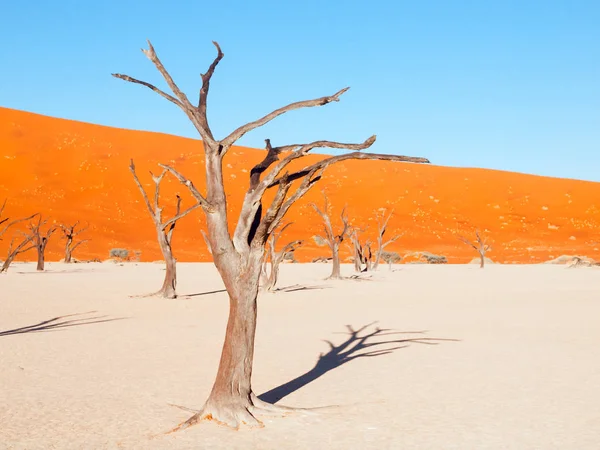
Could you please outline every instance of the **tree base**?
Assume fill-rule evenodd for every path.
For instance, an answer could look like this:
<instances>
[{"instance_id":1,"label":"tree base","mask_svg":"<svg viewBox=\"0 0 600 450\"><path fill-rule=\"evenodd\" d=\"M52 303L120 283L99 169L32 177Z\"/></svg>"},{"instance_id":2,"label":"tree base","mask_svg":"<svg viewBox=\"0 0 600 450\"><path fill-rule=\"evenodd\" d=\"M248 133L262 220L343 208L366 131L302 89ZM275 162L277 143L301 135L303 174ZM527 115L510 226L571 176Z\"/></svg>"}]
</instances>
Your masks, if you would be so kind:
<instances>
[{"instance_id":1,"label":"tree base","mask_svg":"<svg viewBox=\"0 0 600 450\"><path fill-rule=\"evenodd\" d=\"M216 402L209 400L202 409L190 418L173 429L169 433L180 431L204 421L212 421L218 424L237 430L243 425L253 428L262 428L265 424L256 416L274 416L281 417L292 413L299 412L306 414L312 414L310 409L300 408L294 408L272 404L262 401L255 395L251 393L249 401L240 401L237 399L233 402Z\"/></svg>"}]
</instances>

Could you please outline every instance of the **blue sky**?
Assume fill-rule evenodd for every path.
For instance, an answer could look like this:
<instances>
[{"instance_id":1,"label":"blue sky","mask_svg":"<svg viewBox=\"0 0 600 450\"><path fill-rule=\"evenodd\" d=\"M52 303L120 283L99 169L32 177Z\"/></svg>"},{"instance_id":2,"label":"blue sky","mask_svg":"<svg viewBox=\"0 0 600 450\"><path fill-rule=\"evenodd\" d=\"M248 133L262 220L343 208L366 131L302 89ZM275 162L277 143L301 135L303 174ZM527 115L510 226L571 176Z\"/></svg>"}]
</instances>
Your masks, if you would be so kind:
<instances>
[{"instance_id":1,"label":"blue sky","mask_svg":"<svg viewBox=\"0 0 600 450\"><path fill-rule=\"evenodd\" d=\"M340 103L291 113L246 136L239 144L262 147L267 137L277 145L323 139L360 142L373 133L379 136L373 152L426 156L439 165L480 167L600 181L600 1L529 1L434 0L393 1L217 1L36 1L30 2L4 2L0 9L0 106L99 124L197 137L184 115L175 106L148 90L110 77L111 72L120 72L164 86L161 77L140 51L148 37L180 86L195 99L200 83L199 73L204 72L215 55L211 40L218 40L226 54L212 81L208 117L217 137L284 104L333 93L345 86L352 86Z\"/></svg>"}]
</instances>

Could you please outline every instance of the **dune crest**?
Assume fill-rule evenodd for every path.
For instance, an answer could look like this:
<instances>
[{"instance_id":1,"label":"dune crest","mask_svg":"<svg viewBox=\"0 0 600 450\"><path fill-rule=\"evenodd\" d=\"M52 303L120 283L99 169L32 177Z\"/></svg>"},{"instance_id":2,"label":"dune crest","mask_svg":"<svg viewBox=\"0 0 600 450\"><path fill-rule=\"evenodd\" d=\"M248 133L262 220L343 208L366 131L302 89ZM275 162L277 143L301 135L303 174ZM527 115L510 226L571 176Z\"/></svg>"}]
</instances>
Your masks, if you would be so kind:
<instances>
[{"instance_id":1,"label":"dune crest","mask_svg":"<svg viewBox=\"0 0 600 450\"><path fill-rule=\"evenodd\" d=\"M291 209L287 221L295 222L281 239L281 243L302 238L306 244L295 252L300 263L328 254L325 248L317 246L312 236L321 233L322 226L316 213L308 206L308 202L320 202L320 189L326 190L333 208L334 222L346 203L352 224L369 229L362 235L375 239L377 230L375 216L380 208L393 208L395 212L389 223L388 233L406 233L385 250L404 254L425 251L446 256L450 263L466 263L477 255L457 239L456 234L470 235L477 228L487 235L492 246L489 257L497 263L538 263L566 254L586 255L600 259L600 183L544 177L483 169L458 168L380 161L347 161L328 169L322 184ZM111 248L124 248L141 252L142 261L161 259L153 225L128 169L129 159L134 157L143 185L152 188L149 170L158 171L158 162L172 164L192 179L199 188L203 188L203 158L200 141L164 134L120 129L55 118L0 107L0 200L8 199L6 214L17 218L38 211L59 223L89 222L90 227L84 238L92 240L76 250L76 259L107 258ZM232 218L238 212L248 181L250 168L264 156L264 151L237 146L225 160L225 174ZM200 233L204 223L201 211L196 211L178 223L173 240L174 251L178 261L209 261L210 257ZM185 188L172 178L164 181L162 201L167 215L174 206L175 193L184 197L184 207L193 201ZM48 243L47 260L56 262L63 257L64 242L58 234ZM0 243L0 259L4 256L11 236L10 231ZM342 259L350 255L349 248L342 246ZM32 260L36 256L29 252L22 259ZM400 153L411 153L400 148L387 150ZM320 155L312 155L306 162L320 159Z\"/></svg>"}]
</instances>

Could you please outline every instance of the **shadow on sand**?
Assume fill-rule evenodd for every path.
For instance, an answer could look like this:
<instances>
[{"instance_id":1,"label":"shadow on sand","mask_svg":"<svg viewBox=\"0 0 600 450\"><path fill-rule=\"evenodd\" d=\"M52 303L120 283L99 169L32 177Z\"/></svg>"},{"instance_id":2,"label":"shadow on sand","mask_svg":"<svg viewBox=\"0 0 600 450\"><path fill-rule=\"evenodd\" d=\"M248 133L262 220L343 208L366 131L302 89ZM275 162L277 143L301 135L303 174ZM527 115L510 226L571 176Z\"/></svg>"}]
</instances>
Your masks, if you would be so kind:
<instances>
[{"instance_id":1,"label":"shadow on sand","mask_svg":"<svg viewBox=\"0 0 600 450\"><path fill-rule=\"evenodd\" d=\"M351 325L346 325L348 338L339 345L335 345L330 341L325 341L330 347L329 352L320 354L314 367L305 373L294 379L270 390L260 395L258 399L270 403L275 403L317 379L328 372L357 358L366 358L379 356L391 353L396 350L408 347L412 344L436 345L443 341L460 341L456 339L433 338L425 337L400 339L384 338L388 336L397 336L403 334L425 334L427 331L397 332L377 327L372 331L361 334L375 323L371 323L356 330Z\"/></svg>"},{"instance_id":2,"label":"shadow on sand","mask_svg":"<svg viewBox=\"0 0 600 450\"><path fill-rule=\"evenodd\" d=\"M64 328L76 326L100 323L125 319L124 317L118 318L106 318L109 316L92 316L98 311L92 311L84 313L79 313L57 317L40 322L36 324L10 330L0 331L0 336L6 336L10 335L30 333L51 331ZM87 315L93 315L90 317L71 318L77 316L84 316Z\"/></svg>"}]
</instances>

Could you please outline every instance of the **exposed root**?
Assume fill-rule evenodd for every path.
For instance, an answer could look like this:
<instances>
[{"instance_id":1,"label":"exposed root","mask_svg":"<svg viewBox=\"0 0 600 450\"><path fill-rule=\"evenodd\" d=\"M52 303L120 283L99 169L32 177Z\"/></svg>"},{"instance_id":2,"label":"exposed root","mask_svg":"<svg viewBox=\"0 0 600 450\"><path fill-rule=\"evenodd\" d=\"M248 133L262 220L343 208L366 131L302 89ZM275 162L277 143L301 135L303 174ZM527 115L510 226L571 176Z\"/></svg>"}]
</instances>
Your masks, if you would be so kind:
<instances>
[{"instance_id":1,"label":"exposed root","mask_svg":"<svg viewBox=\"0 0 600 450\"><path fill-rule=\"evenodd\" d=\"M241 425L245 425L251 427L261 428L265 425L253 415L250 410L254 407L251 405L236 404L224 405L212 405L207 403L201 411L196 413L188 420L180 424L168 433L180 431L190 427L202 421L213 421L218 424L226 426L237 430Z\"/></svg>"},{"instance_id":2,"label":"exposed root","mask_svg":"<svg viewBox=\"0 0 600 450\"><path fill-rule=\"evenodd\" d=\"M312 408L295 408L268 403L261 400L252 392L250 396L250 401L231 404L221 405L216 405L207 403L201 411L174 404L168 404L181 409L195 413L193 416L170 431L166 434L184 430L203 421L212 421L218 424L237 430L243 425L260 428L265 426L256 416L276 416L280 417L295 413L299 413L303 415L314 415L319 410L327 410L337 408L337 405L331 406Z\"/></svg>"}]
</instances>

